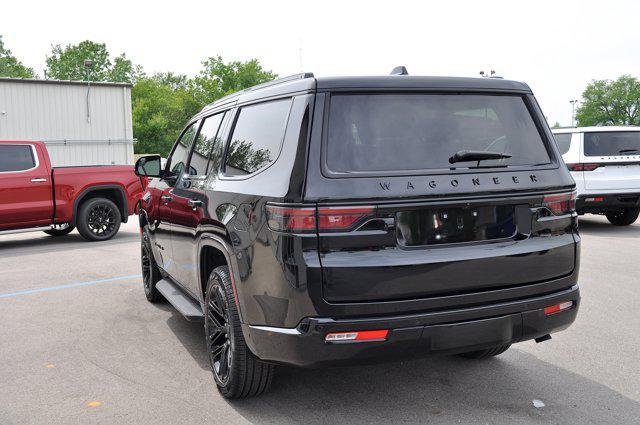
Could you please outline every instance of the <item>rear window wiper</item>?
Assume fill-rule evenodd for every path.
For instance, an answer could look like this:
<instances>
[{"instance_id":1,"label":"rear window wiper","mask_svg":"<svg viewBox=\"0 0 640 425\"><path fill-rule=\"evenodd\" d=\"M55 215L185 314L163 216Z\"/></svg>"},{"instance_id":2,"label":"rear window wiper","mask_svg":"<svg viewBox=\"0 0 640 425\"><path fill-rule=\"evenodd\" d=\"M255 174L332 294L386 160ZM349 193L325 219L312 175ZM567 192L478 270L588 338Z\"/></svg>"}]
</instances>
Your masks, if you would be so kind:
<instances>
[{"instance_id":1,"label":"rear window wiper","mask_svg":"<svg viewBox=\"0 0 640 425\"><path fill-rule=\"evenodd\" d=\"M502 159L511 158L511 155L497 152L486 151L482 151L460 150L450 157L449 161L451 164L459 162L473 161L477 161L478 163L483 160Z\"/></svg>"},{"instance_id":2,"label":"rear window wiper","mask_svg":"<svg viewBox=\"0 0 640 425\"><path fill-rule=\"evenodd\" d=\"M630 148L629 149L625 149L619 150L619 152L620 154L632 152L640 152L640 149L636 149Z\"/></svg>"}]
</instances>

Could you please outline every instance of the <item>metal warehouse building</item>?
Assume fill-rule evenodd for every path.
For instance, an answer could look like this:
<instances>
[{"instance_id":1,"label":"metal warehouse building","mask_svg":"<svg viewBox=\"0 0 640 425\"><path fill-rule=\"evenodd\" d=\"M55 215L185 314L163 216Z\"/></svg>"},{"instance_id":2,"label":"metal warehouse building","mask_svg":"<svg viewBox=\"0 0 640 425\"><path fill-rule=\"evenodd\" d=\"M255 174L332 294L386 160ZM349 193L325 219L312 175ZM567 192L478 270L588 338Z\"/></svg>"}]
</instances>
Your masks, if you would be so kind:
<instances>
[{"instance_id":1,"label":"metal warehouse building","mask_svg":"<svg viewBox=\"0 0 640 425\"><path fill-rule=\"evenodd\" d=\"M54 166L134 164L131 104L131 85L123 83L108 83L71 81L0 78L0 139L17 140L39 140L46 143Z\"/></svg>"}]
</instances>

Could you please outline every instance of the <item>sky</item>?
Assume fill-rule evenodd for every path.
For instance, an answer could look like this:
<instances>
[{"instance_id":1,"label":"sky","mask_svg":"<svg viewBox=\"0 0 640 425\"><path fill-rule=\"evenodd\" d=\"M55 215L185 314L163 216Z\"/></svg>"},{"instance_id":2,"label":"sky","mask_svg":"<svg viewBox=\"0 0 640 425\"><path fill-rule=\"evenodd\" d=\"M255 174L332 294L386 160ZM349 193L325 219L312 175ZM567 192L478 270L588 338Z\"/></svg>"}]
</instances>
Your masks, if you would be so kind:
<instances>
[{"instance_id":1,"label":"sky","mask_svg":"<svg viewBox=\"0 0 640 425\"><path fill-rule=\"evenodd\" d=\"M343 0L303 1L182 1L111 0L107 2L87 1L4 1L0 9L0 33L5 43L21 61L42 76L46 58L54 44L74 44L86 39L105 43L113 57L123 52L149 74L160 71L170 71L192 75L200 71L202 59L220 54L227 61L257 58L263 67L283 76L305 71L319 76L386 75L397 65L405 65L412 75L478 76L479 71L495 70L498 76L526 82L531 87L550 123L571 124L571 99L579 99L586 85L593 79L614 79L623 74L640 77L640 32L637 19L640 14L640 1L597 1L542 0L530 1L376 1Z\"/></svg>"}]
</instances>

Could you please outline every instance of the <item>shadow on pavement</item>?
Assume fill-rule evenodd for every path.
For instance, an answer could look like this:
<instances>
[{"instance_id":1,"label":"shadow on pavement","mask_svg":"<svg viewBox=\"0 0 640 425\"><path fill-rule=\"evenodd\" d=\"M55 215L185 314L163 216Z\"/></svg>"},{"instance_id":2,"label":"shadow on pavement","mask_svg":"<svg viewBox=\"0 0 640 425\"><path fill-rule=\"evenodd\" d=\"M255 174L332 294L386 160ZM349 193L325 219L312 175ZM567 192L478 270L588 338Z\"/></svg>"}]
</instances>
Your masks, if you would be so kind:
<instances>
[{"instance_id":1,"label":"shadow on pavement","mask_svg":"<svg viewBox=\"0 0 640 425\"><path fill-rule=\"evenodd\" d=\"M0 236L0 254L4 257L20 256L26 253L42 253L65 250L76 249L81 249L91 247L115 245L134 241L138 241L140 237L138 233L128 232L120 232L111 239L103 242L90 242L85 239L75 231L68 235L56 237L48 236L41 232L25 233L18 239L7 237L4 238Z\"/></svg>"},{"instance_id":2,"label":"shadow on pavement","mask_svg":"<svg viewBox=\"0 0 640 425\"><path fill-rule=\"evenodd\" d=\"M607 220L597 216L589 215L579 216L579 228L580 232L589 235L605 236L624 237L636 237L640 236L640 225L620 226L615 226L609 223ZM640 219L636 222L640 224Z\"/></svg>"},{"instance_id":3,"label":"shadow on pavement","mask_svg":"<svg viewBox=\"0 0 640 425\"><path fill-rule=\"evenodd\" d=\"M228 403L250 423L302 423L306 424L385 423L489 423L515 424L520 423L592 423L625 424L635 423L640 416L640 403L624 396L606 386L539 359L514 347L500 357L483 361L473 361L456 357L435 357L374 365L308 370L279 366L270 391L262 396ZM209 370L203 332L201 324L187 322L177 312L166 322L202 369ZM533 406L533 399L542 401L546 405L538 409Z\"/></svg>"},{"instance_id":4,"label":"shadow on pavement","mask_svg":"<svg viewBox=\"0 0 640 425\"><path fill-rule=\"evenodd\" d=\"M159 304L153 304L157 307L165 311L171 312L172 316L168 318L166 322L171 330L193 358L196 363L204 370L211 371L206 350L204 328L203 323L189 322L167 302Z\"/></svg>"}]
</instances>

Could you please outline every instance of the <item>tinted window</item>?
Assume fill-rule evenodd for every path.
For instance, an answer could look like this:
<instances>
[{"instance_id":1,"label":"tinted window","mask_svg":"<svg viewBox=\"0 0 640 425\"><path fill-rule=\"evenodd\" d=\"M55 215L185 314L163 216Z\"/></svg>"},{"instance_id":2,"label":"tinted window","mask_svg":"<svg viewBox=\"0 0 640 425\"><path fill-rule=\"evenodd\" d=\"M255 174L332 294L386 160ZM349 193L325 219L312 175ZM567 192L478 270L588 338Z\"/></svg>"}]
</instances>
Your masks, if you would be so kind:
<instances>
[{"instance_id":1,"label":"tinted window","mask_svg":"<svg viewBox=\"0 0 640 425\"><path fill-rule=\"evenodd\" d=\"M194 137L197 130L197 123L192 123L185 131L177 144L167 165L169 168L169 172L166 177L170 179L177 177L183 172L186 163L188 159L188 156L192 146ZM188 174L194 174L193 172Z\"/></svg>"},{"instance_id":2,"label":"tinted window","mask_svg":"<svg viewBox=\"0 0 640 425\"><path fill-rule=\"evenodd\" d=\"M563 133L561 134L554 134L554 138L561 155L563 155L568 152L570 147L572 135L572 133Z\"/></svg>"},{"instance_id":3,"label":"tinted window","mask_svg":"<svg viewBox=\"0 0 640 425\"><path fill-rule=\"evenodd\" d=\"M460 150L477 150L504 153L512 156L506 159L482 161L481 166L496 165L516 166L521 165L544 164L551 162L545 146L523 99L518 96L464 95L381 94L377 95L334 95L331 99L328 136L326 151L326 163L329 169L335 172L386 172L450 168L449 158ZM476 162L458 162L455 167L476 167Z\"/></svg>"},{"instance_id":4,"label":"tinted window","mask_svg":"<svg viewBox=\"0 0 640 425\"><path fill-rule=\"evenodd\" d=\"M291 101L287 100L277 101L248 106L241 109L230 141L225 168L225 175L243 175L252 173L259 170L275 160L279 153L283 138Z\"/></svg>"},{"instance_id":5,"label":"tinted window","mask_svg":"<svg viewBox=\"0 0 640 425\"><path fill-rule=\"evenodd\" d=\"M218 168L219 163L220 149L214 149L220 145L220 141L218 137L218 132L224 113L220 113L206 118L198 135L190 163L191 168L193 168L195 175L207 175L209 170ZM216 152L216 158L211 157L212 152Z\"/></svg>"},{"instance_id":6,"label":"tinted window","mask_svg":"<svg viewBox=\"0 0 640 425\"><path fill-rule=\"evenodd\" d=\"M0 147L0 172L22 171L34 168L36 164L32 149L30 145L5 145Z\"/></svg>"},{"instance_id":7,"label":"tinted window","mask_svg":"<svg viewBox=\"0 0 640 425\"><path fill-rule=\"evenodd\" d=\"M586 156L607 156L630 155L636 155L640 154L640 132L597 132L595 133L584 133L584 151Z\"/></svg>"}]
</instances>

